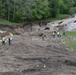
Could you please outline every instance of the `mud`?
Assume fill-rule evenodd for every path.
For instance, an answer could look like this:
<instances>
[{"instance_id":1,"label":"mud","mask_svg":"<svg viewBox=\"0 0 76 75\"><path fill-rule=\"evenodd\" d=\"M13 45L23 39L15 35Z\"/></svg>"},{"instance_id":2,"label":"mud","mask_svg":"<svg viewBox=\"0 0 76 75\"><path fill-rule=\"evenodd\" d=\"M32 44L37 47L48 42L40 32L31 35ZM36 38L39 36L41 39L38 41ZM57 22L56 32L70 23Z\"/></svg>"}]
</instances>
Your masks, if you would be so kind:
<instances>
[{"instance_id":1,"label":"mud","mask_svg":"<svg viewBox=\"0 0 76 75\"><path fill-rule=\"evenodd\" d=\"M70 49L63 44L62 45L61 39L65 39L63 38L53 38L50 33L46 33L46 38L43 40L41 36L37 36L31 35L31 36L29 35L33 33L32 32L28 33L27 32L21 35L14 35L13 38L12 45L7 45L9 44L4 45L0 45L0 75L76 75L76 53L71 51ZM49 35L49 39L48 37Z\"/></svg>"}]
</instances>

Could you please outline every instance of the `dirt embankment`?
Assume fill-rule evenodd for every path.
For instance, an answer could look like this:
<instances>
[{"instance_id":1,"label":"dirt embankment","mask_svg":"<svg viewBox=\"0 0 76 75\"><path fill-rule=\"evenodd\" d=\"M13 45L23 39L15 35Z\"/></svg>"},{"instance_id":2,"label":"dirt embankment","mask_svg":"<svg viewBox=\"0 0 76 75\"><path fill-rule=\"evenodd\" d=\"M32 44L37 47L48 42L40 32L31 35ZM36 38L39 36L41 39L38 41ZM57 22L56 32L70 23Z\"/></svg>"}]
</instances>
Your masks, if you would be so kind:
<instances>
[{"instance_id":1,"label":"dirt embankment","mask_svg":"<svg viewBox=\"0 0 76 75\"><path fill-rule=\"evenodd\" d=\"M7 31L11 32L15 34L21 34L25 32L37 31L42 27L46 26L47 24L47 22L38 22L34 23L28 22L27 23L23 23L25 24L19 26L17 25L0 25L0 30Z\"/></svg>"}]
</instances>

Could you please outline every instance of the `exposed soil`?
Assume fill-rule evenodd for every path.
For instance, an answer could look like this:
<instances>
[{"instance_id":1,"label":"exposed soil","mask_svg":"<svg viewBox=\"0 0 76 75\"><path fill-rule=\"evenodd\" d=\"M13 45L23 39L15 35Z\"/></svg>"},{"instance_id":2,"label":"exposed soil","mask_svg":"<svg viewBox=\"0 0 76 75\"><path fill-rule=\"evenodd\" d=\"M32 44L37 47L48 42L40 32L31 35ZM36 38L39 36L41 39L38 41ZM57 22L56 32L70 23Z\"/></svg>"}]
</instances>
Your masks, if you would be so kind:
<instances>
[{"instance_id":1,"label":"exposed soil","mask_svg":"<svg viewBox=\"0 0 76 75\"><path fill-rule=\"evenodd\" d=\"M20 26L15 26L15 24L12 28L12 26L3 25L5 26L1 25L0 26L0 30L5 30L11 32L15 34L20 34L18 35L14 35L13 38L12 45L7 45L9 44L4 45L0 45L0 75L76 75L76 52L73 52L61 42L61 40L66 39L70 41L69 37L65 37L59 38L58 37L54 38L52 36L52 32L51 34L52 29L51 28L51 32L47 24L48 23L42 22L38 22L40 23L25 23L24 25ZM55 21L55 23L59 23L58 25L63 23L63 21L66 22L66 21L68 22L72 20L72 21L76 20L72 18L73 19L67 19L63 20ZM42 38L45 34L46 35L44 39ZM46 30L40 30L44 28ZM53 24L54 26L54 21Z\"/></svg>"},{"instance_id":2,"label":"exposed soil","mask_svg":"<svg viewBox=\"0 0 76 75\"><path fill-rule=\"evenodd\" d=\"M76 75L76 53L71 51L70 49L63 44L62 43L60 40L65 38L52 38L51 33L47 32L45 34L46 36L44 40L41 37L43 36L33 35L36 32L27 32L21 35L14 35L13 38L12 45L0 45L0 75ZM31 35L29 34L33 34Z\"/></svg>"},{"instance_id":3,"label":"exposed soil","mask_svg":"<svg viewBox=\"0 0 76 75\"><path fill-rule=\"evenodd\" d=\"M0 75L76 75L76 52L73 52L61 42L61 40L66 39L70 41L69 37L65 37L59 38L58 37L54 38L52 37L52 33L49 31L45 31L50 29L48 28L44 29L46 30L41 30L41 31L38 29L43 28L46 26L46 23L39 23L33 24L27 23L21 27L14 27L0 26L0 30L4 30L12 32L12 30L15 34L15 32L21 34L19 35L14 35L13 38L12 45L7 45L9 44L4 45L0 45ZM42 38L44 34L45 35L46 35L44 39ZM58 22L61 24L61 21Z\"/></svg>"}]
</instances>

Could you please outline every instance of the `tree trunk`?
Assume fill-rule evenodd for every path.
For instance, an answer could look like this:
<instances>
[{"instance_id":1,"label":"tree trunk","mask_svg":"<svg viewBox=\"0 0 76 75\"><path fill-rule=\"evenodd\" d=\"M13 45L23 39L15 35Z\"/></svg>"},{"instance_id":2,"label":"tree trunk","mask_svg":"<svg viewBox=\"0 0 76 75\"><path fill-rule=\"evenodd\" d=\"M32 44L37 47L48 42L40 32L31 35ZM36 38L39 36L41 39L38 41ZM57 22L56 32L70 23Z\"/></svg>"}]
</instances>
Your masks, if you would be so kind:
<instances>
[{"instance_id":1,"label":"tree trunk","mask_svg":"<svg viewBox=\"0 0 76 75\"><path fill-rule=\"evenodd\" d=\"M2 18L2 0L0 0L0 18Z\"/></svg>"},{"instance_id":2,"label":"tree trunk","mask_svg":"<svg viewBox=\"0 0 76 75\"><path fill-rule=\"evenodd\" d=\"M13 20L14 22L15 14L15 3L14 1L13 13Z\"/></svg>"},{"instance_id":3,"label":"tree trunk","mask_svg":"<svg viewBox=\"0 0 76 75\"><path fill-rule=\"evenodd\" d=\"M7 14L8 12L7 16L7 20L10 20L10 9L9 0L7 0Z\"/></svg>"}]
</instances>

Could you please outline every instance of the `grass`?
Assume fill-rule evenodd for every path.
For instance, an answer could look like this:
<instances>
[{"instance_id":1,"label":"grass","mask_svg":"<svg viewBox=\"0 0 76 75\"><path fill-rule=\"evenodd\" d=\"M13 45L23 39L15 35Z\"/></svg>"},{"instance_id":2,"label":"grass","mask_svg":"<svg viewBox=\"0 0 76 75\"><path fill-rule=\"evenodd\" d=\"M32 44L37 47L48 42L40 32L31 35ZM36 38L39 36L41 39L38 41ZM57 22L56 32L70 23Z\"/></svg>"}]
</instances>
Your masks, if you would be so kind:
<instances>
[{"instance_id":1,"label":"grass","mask_svg":"<svg viewBox=\"0 0 76 75\"><path fill-rule=\"evenodd\" d=\"M10 21L4 19L0 19L0 25L21 25L21 23L10 22Z\"/></svg>"},{"instance_id":2,"label":"grass","mask_svg":"<svg viewBox=\"0 0 76 75\"><path fill-rule=\"evenodd\" d=\"M66 36L69 36L76 37L76 32L71 31L67 31L69 32L66 32Z\"/></svg>"},{"instance_id":3,"label":"grass","mask_svg":"<svg viewBox=\"0 0 76 75\"><path fill-rule=\"evenodd\" d=\"M63 19L68 17L70 15L66 14L60 14L58 15L57 15L56 19Z\"/></svg>"},{"instance_id":4,"label":"grass","mask_svg":"<svg viewBox=\"0 0 76 75\"><path fill-rule=\"evenodd\" d=\"M62 19L68 17L70 15L64 14L59 14L59 16L58 14L56 18L49 18L41 20L37 20L29 21L30 22L49 22ZM4 25L22 25L22 23L17 23L11 22L7 20L3 19L0 19L0 26L1 24Z\"/></svg>"},{"instance_id":5,"label":"grass","mask_svg":"<svg viewBox=\"0 0 76 75\"><path fill-rule=\"evenodd\" d=\"M66 42L66 44L72 51L76 51L76 41L73 40L71 41Z\"/></svg>"},{"instance_id":6,"label":"grass","mask_svg":"<svg viewBox=\"0 0 76 75\"><path fill-rule=\"evenodd\" d=\"M65 39L63 41L66 45L67 46L73 51L76 51L76 32L70 31L68 32L66 32L66 37L69 36L71 38Z\"/></svg>"},{"instance_id":7,"label":"grass","mask_svg":"<svg viewBox=\"0 0 76 75\"><path fill-rule=\"evenodd\" d=\"M68 14L60 14L55 17L57 18L49 18L41 20L36 20L30 22L49 22L57 20L63 19L69 16Z\"/></svg>"}]
</instances>

